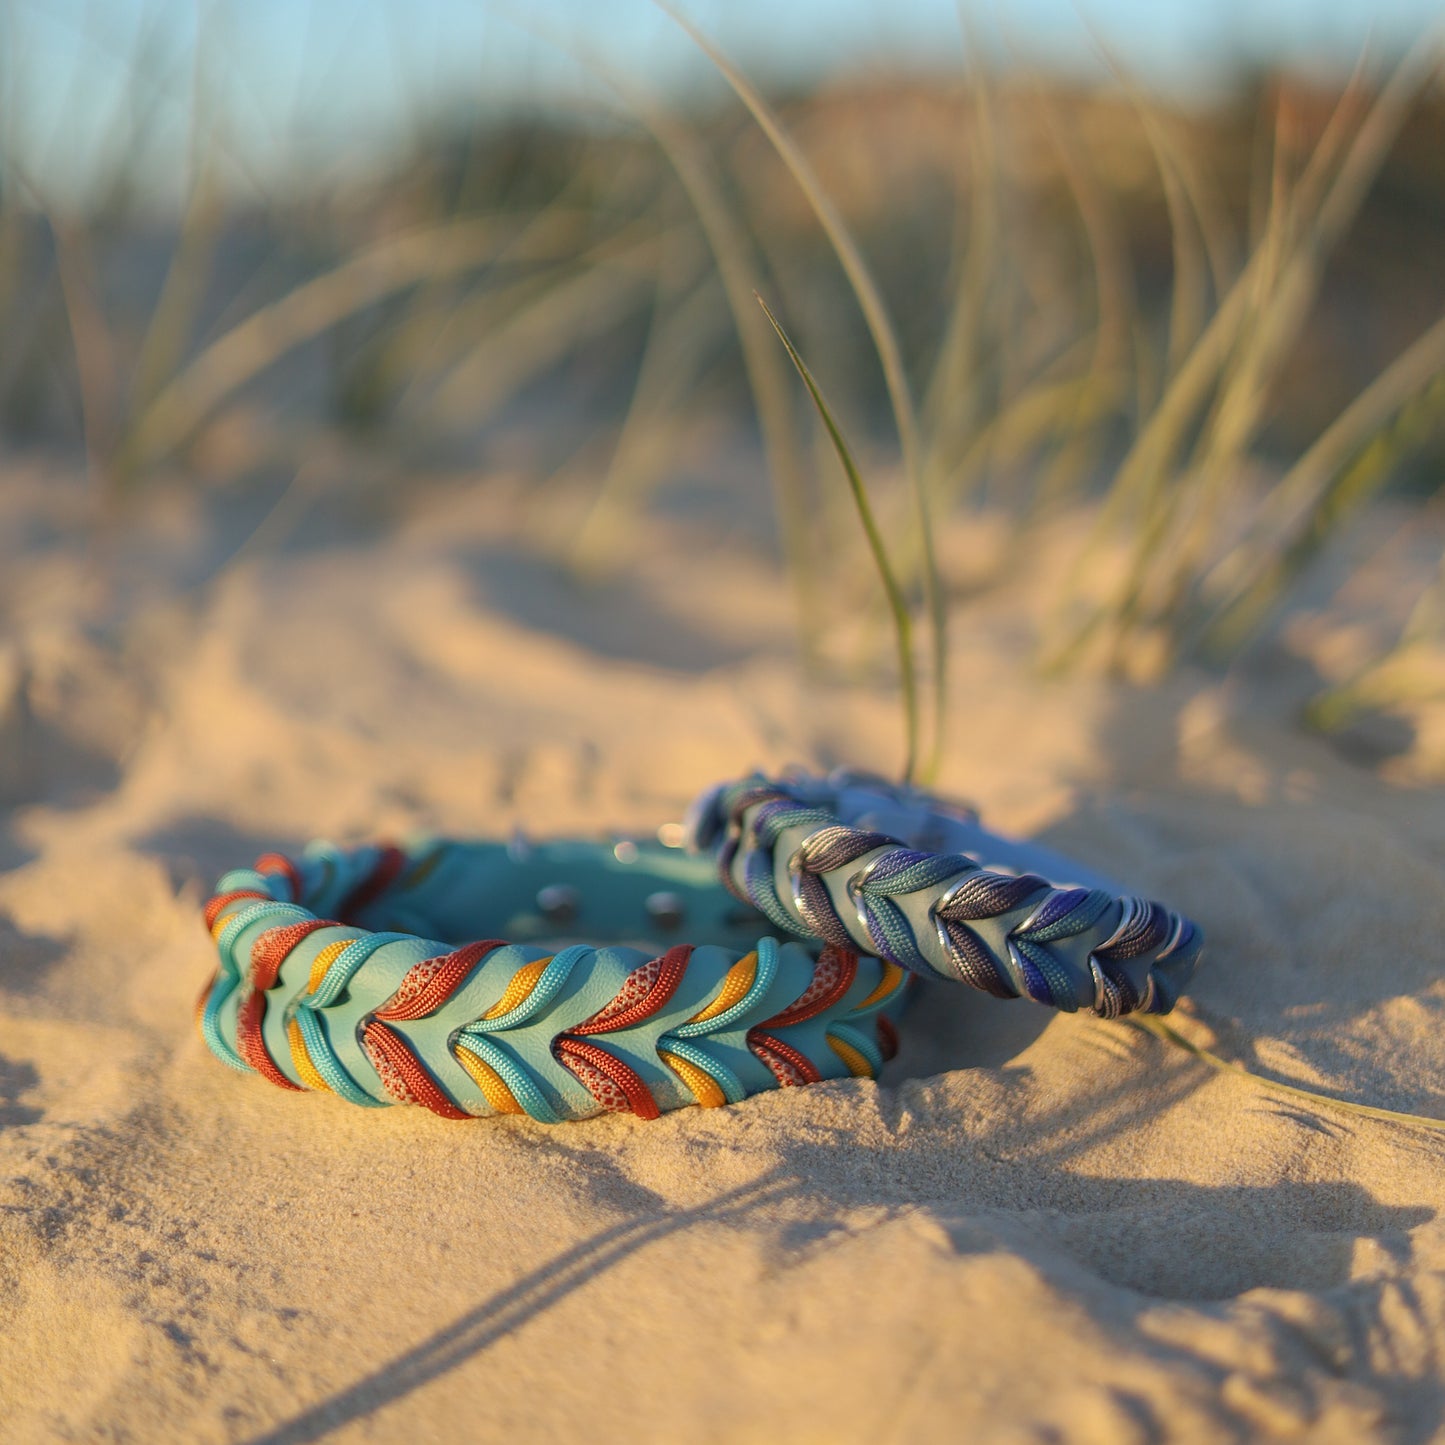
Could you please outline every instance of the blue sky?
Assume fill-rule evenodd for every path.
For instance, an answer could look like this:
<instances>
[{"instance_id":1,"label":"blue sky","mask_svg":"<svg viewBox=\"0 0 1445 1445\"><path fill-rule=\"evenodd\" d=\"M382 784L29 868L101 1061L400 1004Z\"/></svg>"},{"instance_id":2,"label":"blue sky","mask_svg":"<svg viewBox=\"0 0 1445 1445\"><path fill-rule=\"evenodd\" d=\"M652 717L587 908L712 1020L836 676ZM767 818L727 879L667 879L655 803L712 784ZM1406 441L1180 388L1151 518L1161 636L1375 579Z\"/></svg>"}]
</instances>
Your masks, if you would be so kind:
<instances>
[{"instance_id":1,"label":"blue sky","mask_svg":"<svg viewBox=\"0 0 1445 1445\"><path fill-rule=\"evenodd\" d=\"M584 69L508 17L516 14L598 52L664 92L707 93L716 83L684 34L648 0L225 0L0 0L0 158L52 201L82 198L131 145L135 120L143 121L144 166L162 190L178 187L198 106L242 173L263 188L344 166L363 167L400 151L419 122L450 112L543 105L599 93ZM1441 16L1438 0L997 0L967 5L975 36L995 64L1028 64L1086 76L1098 73L1090 26L1141 80L1162 92L1189 95L1225 82L1244 65L1272 64L1339 71L1368 43L1383 55L1395 54ZM774 81L901 65L946 70L964 63L965 48L954 0L681 0L690 14L757 78Z\"/></svg>"}]
</instances>

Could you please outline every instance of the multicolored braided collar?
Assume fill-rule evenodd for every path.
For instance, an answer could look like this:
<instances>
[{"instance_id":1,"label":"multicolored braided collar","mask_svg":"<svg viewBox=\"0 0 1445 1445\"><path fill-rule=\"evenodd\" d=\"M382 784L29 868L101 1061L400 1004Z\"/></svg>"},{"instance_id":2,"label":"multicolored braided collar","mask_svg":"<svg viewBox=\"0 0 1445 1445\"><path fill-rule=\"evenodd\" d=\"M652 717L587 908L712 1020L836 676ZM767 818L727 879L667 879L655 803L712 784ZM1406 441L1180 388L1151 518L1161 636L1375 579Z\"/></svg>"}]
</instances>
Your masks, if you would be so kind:
<instances>
[{"instance_id":1,"label":"multicolored braided collar","mask_svg":"<svg viewBox=\"0 0 1445 1445\"><path fill-rule=\"evenodd\" d=\"M452 1120L512 1112L555 1123L612 1110L650 1119L678 1106L731 1104L760 1091L876 1072L897 1044L893 1022L908 990L905 971L845 946L808 946L756 937L763 920L716 884L712 861L650 843L504 843L423 840L403 848L312 845L295 861L273 853L222 877L204 912L219 951L219 966L197 1003L200 1034L219 1059L287 1090L324 1090L363 1107L412 1102ZM622 940L675 935L684 927L708 942L654 948L564 941L577 929Z\"/></svg>"},{"instance_id":2,"label":"multicolored braided collar","mask_svg":"<svg viewBox=\"0 0 1445 1445\"><path fill-rule=\"evenodd\" d=\"M873 954L916 973L960 981L1001 998L1025 997L1069 1011L1086 1010L1110 1019L1133 1011L1168 1013L1190 980L1202 949L1202 932L1191 921L1161 904L1134 896L1082 866L1036 845L1011 842L984 831L971 811L867 775L840 770L824 778L799 772L774 781L760 774L716 788L697 801L688 820L691 848L716 853L722 883L784 933Z\"/></svg>"}]
</instances>

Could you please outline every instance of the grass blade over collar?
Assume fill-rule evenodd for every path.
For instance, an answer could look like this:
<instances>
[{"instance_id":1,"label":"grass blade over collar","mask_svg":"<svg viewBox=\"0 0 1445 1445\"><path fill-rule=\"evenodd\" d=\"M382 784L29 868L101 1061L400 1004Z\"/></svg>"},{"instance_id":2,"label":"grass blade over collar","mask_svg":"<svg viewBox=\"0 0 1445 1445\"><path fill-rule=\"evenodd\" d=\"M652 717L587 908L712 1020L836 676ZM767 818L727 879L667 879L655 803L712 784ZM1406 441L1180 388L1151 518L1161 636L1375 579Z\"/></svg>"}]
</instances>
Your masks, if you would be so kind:
<instances>
[{"instance_id":1,"label":"grass blade over collar","mask_svg":"<svg viewBox=\"0 0 1445 1445\"><path fill-rule=\"evenodd\" d=\"M836 451L849 484L862 526L886 594L895 629L905 721L906 747L902 777L905 782L912 781L917 763L919 724L916 672L913 658L911 617L901 588L890 561L863 482L850 451L814 378L783 327L761 296L758 301L803 380Z\"/></svg>"}]
</instances>

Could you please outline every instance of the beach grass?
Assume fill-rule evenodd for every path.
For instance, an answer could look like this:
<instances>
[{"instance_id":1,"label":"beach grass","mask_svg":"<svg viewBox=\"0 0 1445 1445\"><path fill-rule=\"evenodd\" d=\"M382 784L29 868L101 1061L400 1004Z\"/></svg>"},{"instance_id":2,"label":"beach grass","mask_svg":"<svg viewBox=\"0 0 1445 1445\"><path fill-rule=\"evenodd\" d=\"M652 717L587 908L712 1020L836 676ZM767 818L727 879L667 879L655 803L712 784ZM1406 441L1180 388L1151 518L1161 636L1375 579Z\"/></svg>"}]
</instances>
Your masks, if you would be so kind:
<instances>
[{"instance_id":1,"label":"beach grass","mask_svg":"<svg viewBox=\"0 0 1445 1445\"><path fill-rule=\"evenodd\" d=\"M1041 666L1154 677L1181 661L1229 662L1270 632L1323 555L1348 541L1354 521L1440 440L1445 321L1370 352L1379 361L1311 438L1293 418L1322 294L1336 308L1330 270L1410 126L1439 90L1439 36L1427 37L1380 82L1364 60L1323 112L1317 94L1283 81L1262 93L1256 124L1229 110L1229 145L1134 82L1111 56L1116 92L1103 101L1039 76L1001 77L966 46L955 89L937 102L948 127L913 131L928 163L895 194L809 118L847 100L767 97L689 17L660 0L723 77L741 115L664 105L629 69L554 35L610 90L616 109L514 128L440 132L418 115L412 165L308 196L238 201L234 158L212 100L227 43L219 21L199 31L188 80L193 115L184 186L160 275L141 303L117 293L114 256L134 231L139 180L126 157L144 148L162 78L147 25L128 39L132 78L89 206L63 200L28 170L0 115L0 312L11 345L0 367L0 403L22 432L75 423L104 517L154 477L183 474L208 428L259 395L284 399L300 355L329 369L330 424L364 433L405 471L451 440L463 445L511 402L595 356L630 382L596 432L551 474L590 480L555 551L585 581L626 568L635 516L665 492L697 414L734 407L740 375L760 440L806 668L866 665L901 602L926 644L908 666L912 774L935 780L951 733L948 629L968 615L941 540L977 511L1008 518L1007 539L969 577L1004 577L1029 566L1038 538L1066 517L1079 541L1048 583L1053 621L1038 643ZM858 554L825 476L844 430L893 574L874 595L842 576L883 551L866 532ZM778 349L753 294L787 297L789 345L831 399L810 447ZM1366 667L1305 717L1328 729L1347 707L1383 706L1402 670L1384 653L1385 685ZM266 264L240 268L226 255L238 228L259 226L273 239ZM930 261L920 268L900 234L924 227ZM1413 659L1432 644L1416 629L1399 643ZM893 436L880 435L873 400L882 397ZM748 126L774 158L763 166Z\"/></svg>"},{"instance_id":2,"label":"beach grass","mask_svg":"<svg viewBox=\"0 0 1445 1445\"><path fill-rule=\"evenodd\" d=\"M865 486L851 451L818 384L781 323L761 297L756 298L800 376L828 434L842 469L884 593L893 624L897 651L905 744L901 778L905 785L914 781L918 761L920 726L916 669L913 651L911 614ZM942 679L935 677L935 686L940 686Z\"/></svg>"}]
</instances>

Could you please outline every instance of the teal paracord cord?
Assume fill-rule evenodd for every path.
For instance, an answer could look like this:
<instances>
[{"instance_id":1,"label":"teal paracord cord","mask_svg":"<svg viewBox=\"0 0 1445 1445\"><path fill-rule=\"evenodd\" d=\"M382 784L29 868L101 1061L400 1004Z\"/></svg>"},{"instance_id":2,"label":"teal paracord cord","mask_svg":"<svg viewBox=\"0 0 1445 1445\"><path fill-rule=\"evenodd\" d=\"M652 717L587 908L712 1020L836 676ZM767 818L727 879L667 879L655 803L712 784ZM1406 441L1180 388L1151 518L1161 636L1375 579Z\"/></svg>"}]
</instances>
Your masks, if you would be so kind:
<instances>
[{"instance_id":1,"label":"teal paracord cord","mask_svg":"<svg viewBox=\"0 0 1445 1445\"><path fill-rule=\"evenodd\" d=\"M733 1103L759 1091L877 1072L895 1045L894 1023L908 983L903 970L850 949L756 937L762 920L718 885L710 862L647 842L506 844L422 839L404 848L311 846L295 861L273 853L223 876L205 910L220 964L198 1003L199 1031L219 1059L285 1089L327 1091L361 1107L413 1102L451 1119L520 1112L549 1123L615 1110L649 1118L682 1105ZM675 935L684 928L707 943L645 947L640 940ZM613 943L570 942L566 934L584 929Z\"/></svg>"}]
</instances>

